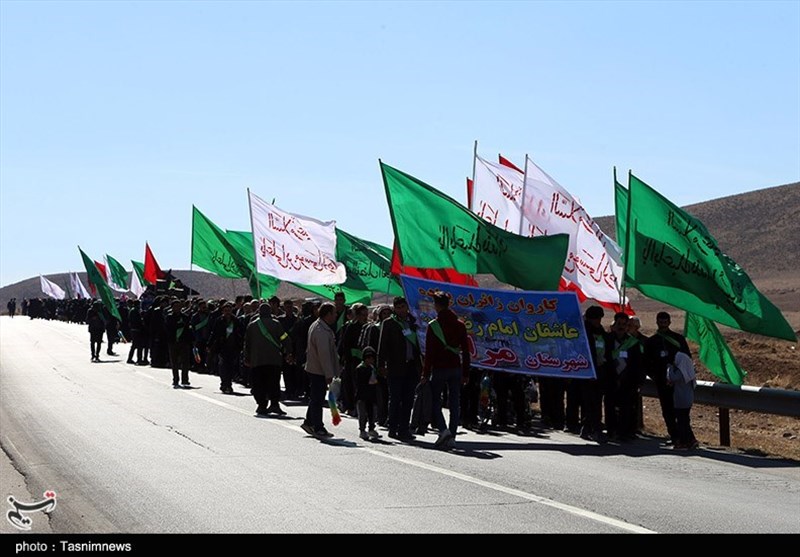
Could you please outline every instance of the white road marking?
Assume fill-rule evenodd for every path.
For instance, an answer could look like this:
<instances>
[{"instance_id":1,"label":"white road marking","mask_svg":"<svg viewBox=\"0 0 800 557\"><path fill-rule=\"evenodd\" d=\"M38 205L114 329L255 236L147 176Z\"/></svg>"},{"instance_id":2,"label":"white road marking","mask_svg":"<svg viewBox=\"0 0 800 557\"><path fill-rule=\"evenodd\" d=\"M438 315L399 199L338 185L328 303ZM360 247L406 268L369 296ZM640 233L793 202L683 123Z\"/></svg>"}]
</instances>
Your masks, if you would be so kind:
<instances>
[{"instance_id":1,"label":"white road marking","mask_svg":"<svg viewBox=\"0 0 800 557\"><path fill-rule=\"evenodd\" d=\"M359 446L358 449L373 455L440 474L452 478L560 510L567 513L617 528L631 533L648 534L658 533L652 530L584 509L563 503L544 497L484 480L424 462L395 455L371 448ZM247 416L253 416L252 412L247 411L225 402L191 391L182 392L202 400ZM262 422L305 434L301 427L279 420L261 420ZM137 369L136 373L157 382L168 385L167 383ZM335 440L329 442L336 445Z\"/></svg>"}]
</instances>

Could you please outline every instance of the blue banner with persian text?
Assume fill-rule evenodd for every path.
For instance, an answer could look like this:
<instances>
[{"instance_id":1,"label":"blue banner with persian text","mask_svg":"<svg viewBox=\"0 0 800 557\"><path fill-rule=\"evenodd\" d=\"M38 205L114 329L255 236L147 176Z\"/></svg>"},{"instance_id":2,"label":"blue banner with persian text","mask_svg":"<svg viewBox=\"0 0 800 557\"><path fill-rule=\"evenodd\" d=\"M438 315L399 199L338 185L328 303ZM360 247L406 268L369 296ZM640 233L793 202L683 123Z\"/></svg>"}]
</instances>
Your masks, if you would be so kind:
<instances>
[{"instance_id":1,"label":"blue banner with persian text","mask_svg":"<svg viewBox=\"0 0 800 557\"><path fill-rule=\"evenodd\" d=\"M432 296L435 291L442 291L450 297L452 310L465 322L469 338L471 360L474 367L526 374L568 378L594 379L595 373L577 295L571 292L542 292L499 290L459 285L401 276L403 286L409 306L419 323L418 335L420 346L424 348L428 322L436 317Z\"/></svg>"}]
</instances>

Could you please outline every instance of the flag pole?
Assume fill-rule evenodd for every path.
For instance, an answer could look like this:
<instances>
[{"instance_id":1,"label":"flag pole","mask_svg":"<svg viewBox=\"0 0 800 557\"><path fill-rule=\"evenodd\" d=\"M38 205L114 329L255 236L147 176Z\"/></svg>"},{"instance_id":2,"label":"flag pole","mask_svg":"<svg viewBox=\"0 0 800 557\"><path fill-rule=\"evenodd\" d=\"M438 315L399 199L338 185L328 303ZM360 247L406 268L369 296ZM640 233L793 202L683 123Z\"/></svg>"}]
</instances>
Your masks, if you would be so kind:
<instances>
[{"instance_id":1,"label":"flag pole","mask_svg":"<svg viewBox=\"0 0 800 557\"><path fill-rule=\"evenodd\" d=\"M628 200L626 214L626 219L625 244L623 256L624 269L623 274L623 296L622 303L625 300L627 291L627 280L629 256L631 231L631 217L632 195L630 184L632 172L629 168L628 179ZM616 168L615 170L615 188L616 186Z\"/></svg>"},{"instance_id":2,"label":"flag pole","mask_svg":"<svg viewBox=\"0 0 800 557\"><path fill-rule=\"evenodd\" d=\"M523 178L522 187L522 192L520 204L520 215L519 230L518 235L523 236L524 212L525 195L526 189L526 184L528 165L528 155L526 152L525 158L525 162Z\"/></svg>"},{"instance_id":3,"label":"flag pole","mask_svg":"<svg viewBox=\"0 0 800 557\"><path fill-rule=\"evenodd\" d=\"M478 141L476 140L474 141L473 156L472 181L473 187L473 193L474 195L475 181L476 173L477 153ZM468 201L468 205L472 210L472 200L471 197Z\"/></svg>"},{"instance_id":4,"label":"flag pole","mask_svg":"<svg viewBox=\"0 0 800 557\"><path fill-rule=\"evenodd\" d=\"M258 260L257 243L255 232L253 225L252 203L250 191L249 186L247 189L248 200L248 204L251 224L251 232L253 239L254 259L254 263L255 267L253 271L256 275L257 293L260 302L261 299L261 287L260 280L258 280L257 274L258 266L257 262Z\"/></svg>"}]
</instances>

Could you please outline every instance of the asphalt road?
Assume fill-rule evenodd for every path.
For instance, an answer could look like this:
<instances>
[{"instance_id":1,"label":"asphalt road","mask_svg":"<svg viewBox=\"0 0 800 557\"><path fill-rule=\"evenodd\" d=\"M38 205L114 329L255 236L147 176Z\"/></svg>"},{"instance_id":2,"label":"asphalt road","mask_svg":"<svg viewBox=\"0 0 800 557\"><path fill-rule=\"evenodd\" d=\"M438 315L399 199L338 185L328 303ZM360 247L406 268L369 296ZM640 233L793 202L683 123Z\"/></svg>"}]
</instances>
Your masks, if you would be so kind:
<instances>
[{"instance_id":1,"label":"asphalt road","mask_svg":"<svg viewBox=\"0 0 800 557\"><path fill-rule=\"evenodd\" d=\"M478 532L641 533L800 532L800 466L795 462L703 449L690 454L670 452L653 439L642 439L628 445L597 445L557 431L528 436L467 433L458 437L458 449L448 453L433 449L434 437L430 434L409 445L387 440L375 443L358 440L357 420L346 418L326 443L309 437L299 428L306 406L288 406L286 419L256 418L254 400L238 385L239 397L221 394L216 376L192 374L193 390L172 390L171 371L125 364L126 346L119 346L120 356L91 364L86 327L57 322L1 317L0 322L0 443L26 481L29 495L10 492L21 487L3 480L2 495L21 498L51 490L57 492L57 508L49 515L49 527L57 533L138 532ZM31 520L48 520L40 513Z\"/></svg>"}]
</instances>

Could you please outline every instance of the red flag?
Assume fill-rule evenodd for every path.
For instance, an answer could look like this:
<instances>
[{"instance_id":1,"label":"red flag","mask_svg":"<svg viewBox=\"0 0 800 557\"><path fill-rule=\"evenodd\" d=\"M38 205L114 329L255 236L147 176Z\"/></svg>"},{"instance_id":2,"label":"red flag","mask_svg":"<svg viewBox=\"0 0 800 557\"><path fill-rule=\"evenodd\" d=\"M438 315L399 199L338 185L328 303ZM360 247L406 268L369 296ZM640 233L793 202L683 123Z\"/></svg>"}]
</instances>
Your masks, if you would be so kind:
<instances>
[{"instance_id":1,"label":"red flag","mask_svg":"<svg viewBox=\"0 0 800 557\"><path fill-rule=\"evenodd\" d=\"M460 273L452 269L431 269L403 266L401 262L399 252L394 245L393 250L390 272L395 275L403 274L435 281L474 286L479 286L472 276Z\"/></svg>"},{"instance_id":2,"label":"red flag","mask_svg":"<svg viewBox=\"0 0 800 557\"><path fill-rule=\"evenodd\" d=\"M469 210L472 210L472 200L474 188L474 184L472 179L467 178L467 206Z\"/></svg>"},{"instance_id":3,"label":"red flag","mask_svg":"<svg viewBox=\"0 0 800 557\"><path fill-rule=\"evenodd\" d=\"M163 272L159 266L148 244L146 243L145 257L143 278L150 284L156 284L158 279L162 279L166 277L166 273Z\"/></svg>"},{"instance_id":4,"label":"red flag","mask_svg":"<svg viewBox=\"0 0 800 557\"><path fill-rule=\"evenodd\" d=\"M100 263L96 261L94 261L94 265L98 270L105 281L108 282L108 277L106 267L105 265Z\"/></svg>"},{"instance_id":5,"label":"red flag","mask_svg":"<svg viewBox=\"0 0 800 557\"><path fill-rule=\"evenodd\" d=\"M520 169L510 161L501 155L498 155L499 160L499 164L516 170L521 173L524 171Z\"/></svg>"}]
</instances>

